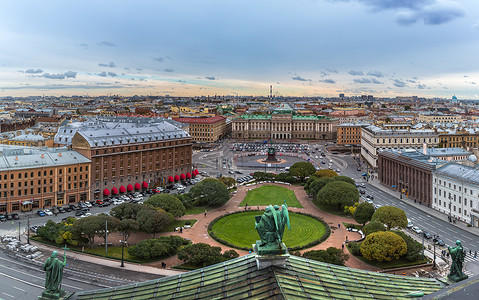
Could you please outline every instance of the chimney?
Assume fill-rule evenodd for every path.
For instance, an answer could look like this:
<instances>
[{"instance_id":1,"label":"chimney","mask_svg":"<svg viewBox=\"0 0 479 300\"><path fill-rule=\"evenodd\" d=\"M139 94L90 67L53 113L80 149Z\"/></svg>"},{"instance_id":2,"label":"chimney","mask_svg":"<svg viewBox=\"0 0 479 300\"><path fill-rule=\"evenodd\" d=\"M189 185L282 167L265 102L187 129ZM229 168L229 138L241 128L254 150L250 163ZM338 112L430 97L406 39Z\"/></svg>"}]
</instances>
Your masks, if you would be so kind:
<instances>
[{"instance_id":1,"label":"chimney","mask_svg":"<svg viewBox=\"0 0 479 300\"><path fill-rule=\"evenodd\" d=\"M18 161L18 156L17 157L16 155L15 160Z\"/></svg>"},{"instance_id":2,"label":"chimney","mask_svg":"<svg viewBox=\"0 0 479 300\"><path fill-rule=\"evenodd\" d=\"M41 154L41 158L43 159L44 158L44 154Z\"/></svg>"},{"instance_id":3,"label":"chimney","mask_svg":"<svg viewBox=\"0 0 479 300\"><path fill-rule=\"evenodd\" d=\"M427 155L427 144L425 143L423 143L423 154L426 155Z\"/></svg>"},{"instance_id":4,"label":"chimney","mask_svg":"<svg viewBox=\"0 0 479 300\"><path fill-rule=\"evenodd\" d=\"M60 158L62 155L62 153L60 152L58 154Z\"/></svg>"}]
</instances>

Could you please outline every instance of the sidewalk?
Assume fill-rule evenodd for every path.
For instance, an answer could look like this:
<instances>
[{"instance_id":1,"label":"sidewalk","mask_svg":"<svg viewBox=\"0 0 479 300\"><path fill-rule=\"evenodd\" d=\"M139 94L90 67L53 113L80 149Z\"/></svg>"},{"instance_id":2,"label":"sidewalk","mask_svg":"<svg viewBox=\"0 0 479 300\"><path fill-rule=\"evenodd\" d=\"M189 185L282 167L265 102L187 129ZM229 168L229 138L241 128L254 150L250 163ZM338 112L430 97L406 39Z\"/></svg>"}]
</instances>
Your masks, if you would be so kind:
<instances>
[{"instance_id":1,"label":"sidewalk","mask_svg":"<svg viewBox=\"0 0 479 300\"><path fill-rule=\"evenodd\" d=\"M400 193L388 188L379 182L379 179L375 178L374 181L369 180L368 183L385 192L389 194L398 200L408 204L416 208L421 210L426 213L437 218L448 222L448 216L427 206L421 205L408 198L404 194L402 199L400 199ZM450 224L467 231L479 237L479 227L467 227L467 223L460 221L456 221L456 223L450 223Z\"/></svg>"}]
</instances>

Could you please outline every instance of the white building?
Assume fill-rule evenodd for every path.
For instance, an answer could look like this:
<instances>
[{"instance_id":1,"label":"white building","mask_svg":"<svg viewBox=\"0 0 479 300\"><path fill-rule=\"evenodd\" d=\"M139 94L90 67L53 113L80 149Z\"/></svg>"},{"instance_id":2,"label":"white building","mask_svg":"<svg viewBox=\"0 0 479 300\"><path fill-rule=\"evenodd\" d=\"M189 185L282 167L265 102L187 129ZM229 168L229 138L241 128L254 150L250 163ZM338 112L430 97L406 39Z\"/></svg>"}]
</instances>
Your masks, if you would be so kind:
<instances>
[{"instance_id":1,"label":"white building","mask_svg":"<svg viewBox=\"0 0 479 300\"><path fill-rule=\"evenodd\" d=\"M451 163L439 168L433 173L432 208L454 218L468 223L474 226L479 226L479 169L472 167L455 163ZM471 155L472 160L477 160L476 156Z\"/></svg>"},{"instance_id":2,"label":"white building","mask_svg":"<svg viewBox=\"0 0 479 300\"><path fill-rule=\"evenodd\" d=\"M376 126L372 125L362 129L361 134L361 155L373 168L377 168L378 151L389 149L403 149L408 148L421 149L425 143L429 147L437 147L439 140L438 134L433 130L423 129L425 130L408 130L404 129L400 130L391 130L383 129Z\"/></svg>"}]
</instances>

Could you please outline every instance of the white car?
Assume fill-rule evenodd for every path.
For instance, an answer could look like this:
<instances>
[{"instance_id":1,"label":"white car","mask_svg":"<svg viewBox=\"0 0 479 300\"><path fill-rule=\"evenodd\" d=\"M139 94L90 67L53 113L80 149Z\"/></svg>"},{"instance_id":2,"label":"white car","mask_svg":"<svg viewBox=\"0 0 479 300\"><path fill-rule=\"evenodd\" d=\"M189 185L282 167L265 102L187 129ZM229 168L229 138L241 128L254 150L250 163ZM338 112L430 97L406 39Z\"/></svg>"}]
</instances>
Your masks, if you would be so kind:
<instances>
[{"instance_id":1,"label":"white car","mask_svg":"<svg viewBox=\"0 0 479 300\"><path fill-rule=\"evenodd\" d=\"M92 206L92 204L91 203L87 201L86 203L85 201L85 205L89 208L93 207Z\"/></svg>"},{"instance_id":2,"label":"white car","mask_svg":"<svg viewBox=\"0 0 479 300\"><path fill-rule=\"evenodd\" d=\"M53 214L49 209L45 209L43 210L45 214L45 215L50 216L54 215Z\"/></svg>"},{"instance_id":3,"label":"white car","mask_svg":"<svg viewBox=\"0 0 479 300\"><path fill-rule=\"evenodd\" d=\"M421 228L420 230L419 227L415 226L411 228L413 229L412 230L418 234L421 234L422 232Z\"/></svg>"},{"instance_id":4,"label":"white car","mask_svg":"<svg viewBox=\"0 0 479 300\"><path fill-rule=\"evenodd\" d=\"M88 217L92 215L91 213L86 213L80 216L79 217L79 218L83 218Z\"/></svg>"},{"instance_id":5,"label":"white car","mask_svg":"<svg viewBox=\"0 0 479 300\"><path fill-rule=\"evenodd\" d=\"M368 198L366 198L365 202L370 203L368 204L373 204L373 203L372 199Z\"/></svg>"}]
</instances>

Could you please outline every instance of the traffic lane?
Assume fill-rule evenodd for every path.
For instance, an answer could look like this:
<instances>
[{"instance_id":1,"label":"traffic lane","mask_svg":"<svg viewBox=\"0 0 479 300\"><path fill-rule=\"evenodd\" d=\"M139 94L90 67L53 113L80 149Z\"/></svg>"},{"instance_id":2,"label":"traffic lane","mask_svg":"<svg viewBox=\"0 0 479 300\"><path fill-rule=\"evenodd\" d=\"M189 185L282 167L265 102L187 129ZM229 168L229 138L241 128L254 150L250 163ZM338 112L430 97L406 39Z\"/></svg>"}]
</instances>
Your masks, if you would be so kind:
<instances>
[{"instance_id":1,"label":"traffic lane","mask_svg":"<svg viewBox=\"0 0 479 300\"><path fill-rule=\"evenodd\" d=\"M43 286L31 283L22 279L13 277L3 270L1 270L0 273L0 298L5 299L38 299L38 297L42 292L44 288Z\"/></svg>"},{"instance_id":2,"label":"traffic lane","mask_svg":"<svg viewBox=\"0 0 479 300\"><path fill-rule=\"evenodd\" d=\"M405 211L407 216L415 226L417 226L422 230L434 234L439 234L446 244L451 245L455 245L455 239L459 239L467 242L468 246L467 248L479 249L479 241L475 235L455 226L444 220L428 214L417 208L394 198L389 194L371 185L367 184L366 195L372 195L374 198L373 203L398 207Z\"/></svg>"}]
</instances>

